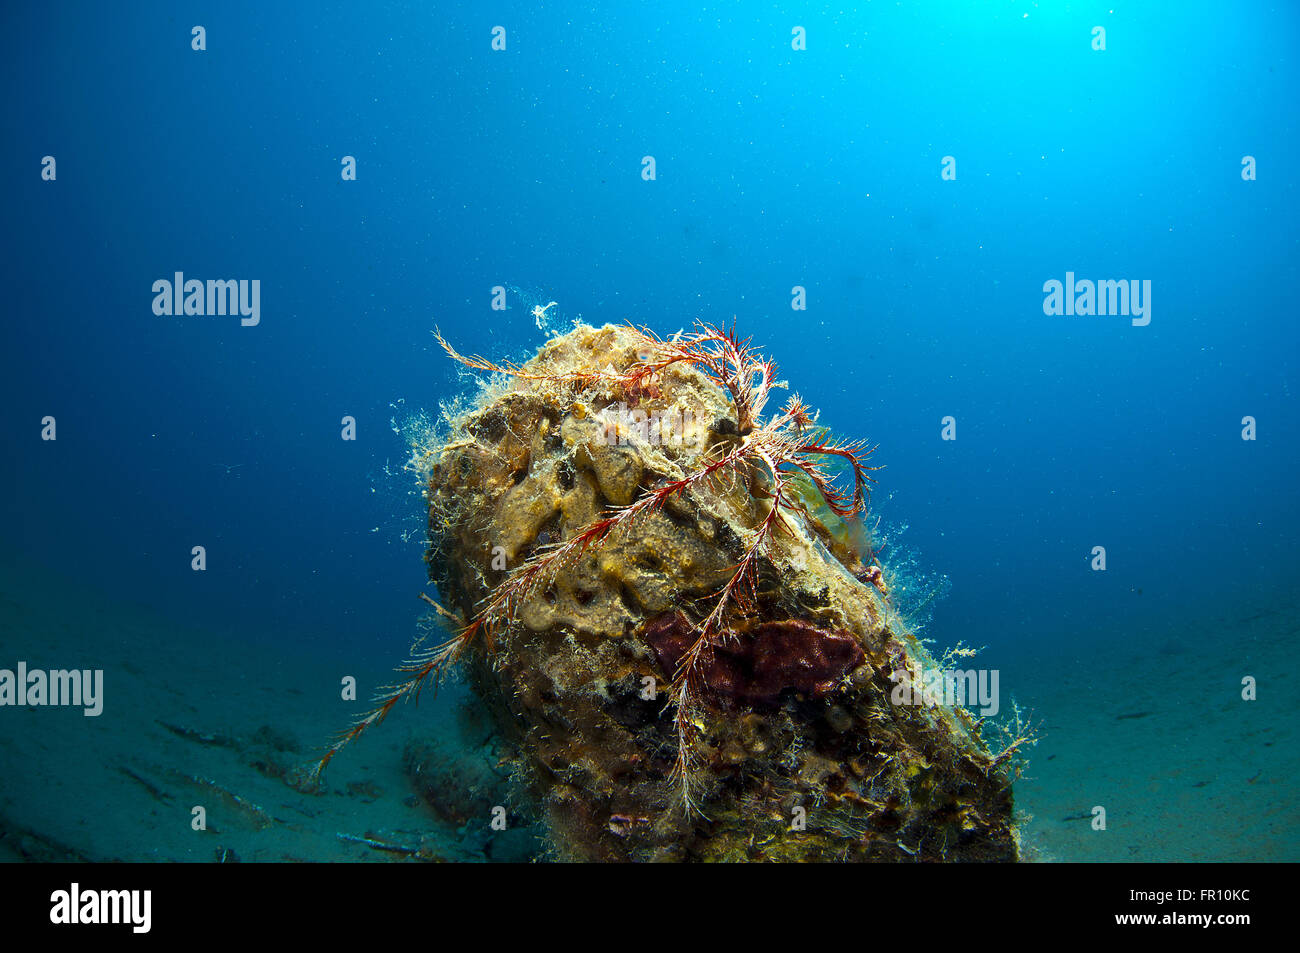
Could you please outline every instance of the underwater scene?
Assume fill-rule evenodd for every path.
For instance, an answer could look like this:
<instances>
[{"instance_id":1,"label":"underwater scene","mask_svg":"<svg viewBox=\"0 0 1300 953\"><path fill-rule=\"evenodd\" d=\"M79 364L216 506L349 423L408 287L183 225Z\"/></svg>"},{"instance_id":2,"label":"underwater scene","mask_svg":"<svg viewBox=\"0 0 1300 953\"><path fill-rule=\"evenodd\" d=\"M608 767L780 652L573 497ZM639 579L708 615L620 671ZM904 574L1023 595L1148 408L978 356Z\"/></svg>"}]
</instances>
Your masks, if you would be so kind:
<instances>
[{"instance_id":1,"label":"underwater scene","mask_svg":"<svg viewBox=\"0 0 1300 953\"><path fill-rule=\"evenodd\" d=\"M1291 862L1300 859L1300 546L1297 332L1300 6L1257 3L926 2L694 5L672 1L613 4L8 4L2 15L6 323L0 353L0 860L7 862L1038 862Z\"/></svg>"}]
</instances>

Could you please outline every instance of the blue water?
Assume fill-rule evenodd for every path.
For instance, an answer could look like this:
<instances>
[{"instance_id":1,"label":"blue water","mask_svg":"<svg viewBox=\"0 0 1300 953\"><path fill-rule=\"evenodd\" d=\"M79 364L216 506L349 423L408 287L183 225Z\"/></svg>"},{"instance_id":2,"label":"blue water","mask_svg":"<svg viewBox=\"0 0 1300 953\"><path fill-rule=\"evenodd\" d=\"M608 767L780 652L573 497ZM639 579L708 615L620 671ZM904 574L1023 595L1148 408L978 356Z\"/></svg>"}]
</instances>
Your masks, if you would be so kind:
<instances>
[{"instance_id":1,"label":"blue water","mask_svg":"<svg viewBox=\"0 0 1300 953\"><path fill-rule=\"evenodd\" d=\"M553 324L635 321L667 334L696 320L736 321L838 433L879 443L876 508L951 586L928 631L943 645L962 639L1009 659L1024 651L1069 657L1082 637L1132 646L1165 619L1161 640L1208 613L1227 620L1295 598L1300 457L1294 300L1298 238L1296 89L1300 7L1258 3L862 3L856 11L728 3L703 9L663 0L610 7L497 3L488 14L444 4L7 5L0 37L6 92L0 118L6 319L0 351L0 525L7 554L202 627L296 650L339 649L380 667L404 652L422 606L421 519L392 422L466 389L430 334L435 325L464 352L521 359L545 340L528 309L554 300ZM244 328L237 317L155 316L153 282L185 276L261 280L260 324ZM1046 316L1043 284L1066 277L1151 281L1150 325L1119 316ZM192 546L207 546L208 570L190 570ZM506 312L491 310L493 286L509 287ZM1093 546L1106 547L1107 572L1090 571ZM339 439L344 415L356 418L357 440ZM206 51L191 50L193 25L206 27ZM356 181L340 178L342 157L356 157ZM57 419L57 441L40 440L45 416ZM506 26L506 50L490 49L495 25ZM791 310L793 287L806 288L807 310ZM1257 420L1258 440L1241 439L1244 416ZM941 419L952 415L958 439L941 440ZM791 49L793 27L806 28L807 50ZM1257 180L1242 179L1242 157L1256 158ZM642 157L655 157L656 180L642 179ZM45 155L57 160L55 181L40 176Z\"/></svg>"}]
</instances>

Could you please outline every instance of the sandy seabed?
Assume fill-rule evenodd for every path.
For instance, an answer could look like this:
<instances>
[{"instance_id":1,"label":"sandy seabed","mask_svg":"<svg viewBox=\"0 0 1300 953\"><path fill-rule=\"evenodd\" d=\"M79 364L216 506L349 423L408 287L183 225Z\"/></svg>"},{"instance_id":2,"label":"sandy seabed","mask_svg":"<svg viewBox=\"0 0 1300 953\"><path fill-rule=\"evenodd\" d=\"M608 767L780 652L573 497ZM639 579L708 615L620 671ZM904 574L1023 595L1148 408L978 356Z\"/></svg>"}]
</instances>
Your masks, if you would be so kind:
<instances>
[{"instance_id":1,"label":"sandy seabed","mask_svg":"<svg viewBox=\"0 0 1300 953\"><path fill-rule=\"evenodd\" d=\"M87 718L79 708L0 707L0 861L300 861L525 860L544 855L535 832L512 812L506 832L491 829L494 801L505 800L501 751L465 717L464 692L456 687L401 710L333 761L319 794L299 790L285 780L364 707L340 701L339 679L355 674L361 696L388 679L388 666L406 646L392 645L389 658L332 657L259 640L234 641L162 617L148 607L68 598L66 581L8 560L0 573L0 667L104 669L104 712ZM975 664L1000 668L1002 691L1033 711L1043 733L1017 791L1018 807L1030 816L1022 832L1026 859L1045 861L1292 861L1299 859L1300 683L1294 670L1300 623L1294 596L1265 591L1231 599L1212 618L1134 620L1135 631L1106 641L1053 638L1080 651L987 652ZM1242 676L1259 679L1259 700L1241 701ZM432 740L441 746L432 759L411 756ZM192 827L195 805L205 807L207 830ZM1106 831L1093 830L1096 806L1106 809Z\"/></svg>"}]
</instances>

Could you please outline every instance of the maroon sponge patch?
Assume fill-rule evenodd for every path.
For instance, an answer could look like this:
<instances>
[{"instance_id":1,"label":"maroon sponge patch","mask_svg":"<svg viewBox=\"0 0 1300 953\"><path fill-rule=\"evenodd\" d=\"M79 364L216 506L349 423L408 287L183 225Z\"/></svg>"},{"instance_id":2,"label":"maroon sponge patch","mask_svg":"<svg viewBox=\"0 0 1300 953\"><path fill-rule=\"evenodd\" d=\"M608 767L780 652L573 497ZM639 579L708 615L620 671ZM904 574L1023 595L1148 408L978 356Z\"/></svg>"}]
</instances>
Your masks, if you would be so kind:
<instances>
[{"instance_id":1,"label":"maroon sponge patch","mask_svg":"<svg viewBox=\"0 0 1300 953\"><path fill-rule=\"evenodd\" d=\"M775 703L783 691L793 690L818 699L828 694L866 657L863 649L851 632L824 630L800 619L762 622L739 633L703 656L699 663L703 680L712 694L745 703ZM676 676L680 662L696 639L696 629L681 612L660 614L645 625L644 639L655 653L659 665L669 678Z\"/></svg>"}]
</instances>

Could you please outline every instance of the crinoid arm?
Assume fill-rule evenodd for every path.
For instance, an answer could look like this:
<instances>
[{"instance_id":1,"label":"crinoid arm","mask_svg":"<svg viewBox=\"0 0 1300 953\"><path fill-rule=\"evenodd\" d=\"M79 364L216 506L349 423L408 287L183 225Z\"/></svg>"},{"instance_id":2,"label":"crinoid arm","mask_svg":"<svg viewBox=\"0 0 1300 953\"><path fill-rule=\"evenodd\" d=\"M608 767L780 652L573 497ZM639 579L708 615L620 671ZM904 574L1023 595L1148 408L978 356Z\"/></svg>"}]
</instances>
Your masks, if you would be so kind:
<instances>
[{"instance_id":1,"label":"crinoid arm","mask_svg":"<svg viewBox=\"0 0 1300 953\"><path fill-rule=\"evenodd\" d=\"M312 769L315 778L319 779L333 757L370 727L383 721L399 701L410 700L417 702L424 686L432 678L435 684L448 667L458 659L475 637L478 626L472 625L460 634L436 646L423 650L416 647L407 659L394 669L394 674L400 677L393 684L381 687L372 700L373 707L345 730L339 734ZM438 606L440 612L446 612Z\"/></svg>"},{"instance_id":2,"label":"crinoid arm","mask_svg":"<svg viewBox=\"0 0 1300 953\"><path fill-rule=\"evenodd\" d=\"M683 659L683 668L671 690L670 698L674 711L673 723L678 751L668 778L678 793L682 810L686 817L707 818L697 797L696 778L697 758L695 757L697 728L694 721L696 706L702 693L696 671L698 664L696 658Z\"/></svg>"},{"instance_id":3,"label":"crinoid arm","mask_svg":"<svg viewBox=\"0 0 1300 953\"><path fill-rule=\"evenodd\" d=\"M709 662L716 645L727 641L732 635L726 626L727 617L738 612L751 612L755 609L758 569L769 544L778 531L790 529L784 511L793 511L781 468L761 441L746 445L747 451L766 464L774 481L768 499L768 509L746 542L740 559L732 568L726 584L712 597L713 608L697 627L693 642L681 658L674 673L670 696L675 709L674 724L677 736L677 752L671 776L676 783L682 805L688 815L705 816L694 795L693 768L695 758L693 713L702 702L702 693L708 689L703 669Z\"/></svg>"},{"instance_id":4,"label":"crinoid arm","mask_svg":"<svg viewBox=\"0 0 1300 953\"><path fill-rule=\"evenodd\" d=\"M870 473L884 468L880 466L866 466L865 461L877 448L868 446L863 442L823 442L813 441L794 447L790 462L801 469L813 482L831 510L841 517L852 517L865 514L871 484L875 482ZM853 489L849 496L838 488L821 460L812 459L819 456L833 456L846 462L851 466L853 477Z\"/></svg>"},{"instance_id":5,"label":"crinoid arm","mask_svg":"<svg viewBox=\"0 0 1300 953\"><path fill-rule=\"evenodd\" d=\"M733 329L727 330L698 321L694 332L666 340L660 338L647 329L633 329L644 340L645 356L632 371L632 376L637 379L660 372L673 364L688 363L702 371L716 384L730 393L736 413L738 431L747 435L758 423L772 389L778 386L775 363L756 352L749 339L741 340Z\"/></svg>"},{"instance_id":6,"label":"crinoid arm","mask_svg":"<svg viewBox=\"0 0 1300 953\"><path fill-rule=\"evenodd\" d=\"M497 627L515 617L522 604L559 573L591 549L596 548L617 529L630 527L638 518L663 508L671 498L684 495L692 487L710 482L719 473L737 467L741 461L757 453L754 447L741 445L683 477L666 481L646 491L630 505L611 507L612 513L581 528L568 539L539 551L510 572L479 607L476 622L482 625L489 639Z\"/></svg>"}]
</instances>

